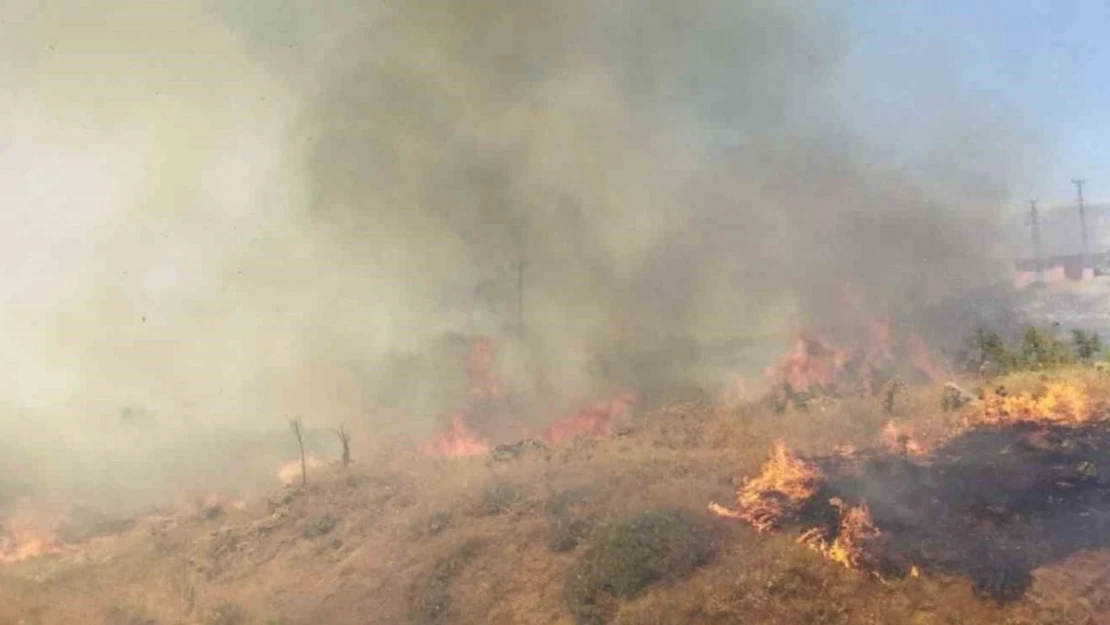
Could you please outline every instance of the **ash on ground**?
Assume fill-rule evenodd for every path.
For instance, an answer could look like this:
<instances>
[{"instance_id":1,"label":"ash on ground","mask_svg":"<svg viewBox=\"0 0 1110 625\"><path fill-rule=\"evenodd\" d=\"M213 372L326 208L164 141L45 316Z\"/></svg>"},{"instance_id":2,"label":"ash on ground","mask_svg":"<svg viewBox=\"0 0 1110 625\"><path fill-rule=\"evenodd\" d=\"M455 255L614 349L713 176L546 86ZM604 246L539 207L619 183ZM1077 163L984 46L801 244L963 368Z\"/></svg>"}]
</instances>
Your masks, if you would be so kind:
<instances>
[{"instance_id":1,"label":"ash on ground","mask_svg":"<svg viewBox=\"0 0 1110 625\"><path fill-rule=\"evenodd\" d=\"M796 519L802 527L821 526L836 534L836 508L828 501L866 502L883 539L875 541L872 559L882 575L907 574L915 565L922 573L939 572L969 575L980 594L1004 602L1022 597L1033 583L1033 570L1067 559L1082 551L1110 547L1110 424L1102 422L1079 426L1021 424L978 427L951 440L925 458L880 452L816 459L827 477L822 488Z\"/></svg>"}]
</instances>

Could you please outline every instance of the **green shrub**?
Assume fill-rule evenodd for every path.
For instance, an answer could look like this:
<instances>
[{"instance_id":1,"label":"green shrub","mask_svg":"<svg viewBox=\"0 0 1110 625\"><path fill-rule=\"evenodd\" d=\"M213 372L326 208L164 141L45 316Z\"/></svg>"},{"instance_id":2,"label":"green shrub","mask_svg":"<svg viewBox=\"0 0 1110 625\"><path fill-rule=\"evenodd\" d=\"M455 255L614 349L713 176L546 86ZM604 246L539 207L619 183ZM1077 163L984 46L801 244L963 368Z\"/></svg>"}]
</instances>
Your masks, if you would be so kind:
<instances>
[{"instance_id":1,"label":"green shrub","mask_svg":"<svg viewBox=\"0 0 1110 625\"><path fill-rule=\"evenodd\" d=\"M554 552L563 552L570 551L576 548L589 531L593 523L592 517L582 509L590 491L585 489L580 488L563 491L552 495L546 506L546 515L549 529L548 548Z\"/></svg>"},{"instance_id":2,"label":"green shrub","mask_svg":"<svg viewBox=\"0 0 1110 625\"><path fill-rule=\"evenodd\" d=\"M1034 327L1027 327L1016 348L1009 348L999 334L982 329L977 330L970 340L970 350L969 364L973 370L980 370L989 362L995 372L1001 374L1025 370L1039 370L1074 363L1077 359L1090 360L1101 351L1101 341L1097 334L1073 330L1073 348L1064 342Z\"/></svg>"},{"instance_id":3,"label":"green shrub","mask_svg":"<svg viewBox=\"0 0 1110 625\"><path fill-rule=\"evenodd\" d=\"M238 625L247 622L246 614L242 608L236 604L227 602L223 602L216 607L208 616L207 621L207 625Z\"/></svg>"},{"instance_id":4,"label":"green shrub","mask_svg":"<svg viewBox=\"0 0 1110 625\"><path fill-rule=\"evenodd\" d=\"M1074 329L1072 333L1076 354L1081 360L1090 361L1101 355L1102 351L1101 339L1098 333L1093 332L1088 333L1078 329Z\"/></svg>"},{"instance_id":5,"label":"green shrub","mask_svg":"<svg viewBox=\"0 0 1110 625\"><path fill-rule=\"evenodd\" d=\"M411 590L409 600L409 622L413 625L441 625L454 622L450 617L451 607L451 588L453 579L459 570L473 559L483 545L477 541L469 541L461 546L453 553L436 564L431 571L417 582Z\"/></svg>"},{"instance_id":6,"label":"green shrub","mask_svg":"<svg viewBox=\"0 0 1110 625\"><path fill-rule=\"evenodd\" d=\"M204 520L208 521L218 519L223 513L223 507L219 504L214 504L203 507L200 513L200 517Z\"/></svg>"},{"instance_id":7,"label":"green shrub","mask_svg":"<svg viewBox=\"0 0 1110 625\"><path fill-rule=\"evenodd\" d=\"M499 482L489 485L484 489L480 506L480 512L485 515L491 516L504 513L525 499L525 490L518 484L503 482Z\"/></svg>"},{"instance_id":8,"label":"green shrub","mask_svg":"<svg viewBox=\"0 0 1110 625\"><path fill-rule=\"evenodd\" d=\"M317 538L325 535L331 532L338 524L338 519L329 515L314 518L304 529L303 534L304 538Z\"/></svg>"},{"instance_id":9,"label":"green shrub","mask_svg":"<svg viewBox=\"0 0 1110 625\"><path fill-rule=\"evenodd\" d=\"M970 340L973 357L972 368L978 370L986 363L993 363L999 373L1011 371L1019 365L1017 355L1007 348L1002 338L999 334L981 328L976 330Z\"/></svg>"},{"instance_id":10,"label":"green shrub","mask_svg":"<svg viewBox=\"0 0 1110 625\"><path fill-rule=\"evenodd\" d=\"M684 510L657 507L621 519L597 534L594 541L572 566L566 580L566 600L579 625L597 625L605 622L609 612L607 604L613 599L633 598L655 583L681 579L709 561L716 552L715 532L707 520Z\"/></svg>"},{"instance_id":11,"label":"green shrub","mask_svg":"<svg viewBox=\"0 0 1110 625\"><path fill-rule=\"evenodd\" d=\"M1023 368L1030 369L1038 369L1067 364L1075 360L1074 356L1063 342L1033 327L1028 327L1023 336L1020 351L1021 363Z\"/></svg>"},{"instance_id":12,"label":"green shrub","mask_svg":"<svg viewBox=\"0 0 1110 625\"><path fill-rule=\"evenodd\" d=\"M410 526L410 537L415 540L437 535L450 526L452 520L451 513L444 511L438 511L426 517L418 519Z\"/></svg>"}]
</instances>

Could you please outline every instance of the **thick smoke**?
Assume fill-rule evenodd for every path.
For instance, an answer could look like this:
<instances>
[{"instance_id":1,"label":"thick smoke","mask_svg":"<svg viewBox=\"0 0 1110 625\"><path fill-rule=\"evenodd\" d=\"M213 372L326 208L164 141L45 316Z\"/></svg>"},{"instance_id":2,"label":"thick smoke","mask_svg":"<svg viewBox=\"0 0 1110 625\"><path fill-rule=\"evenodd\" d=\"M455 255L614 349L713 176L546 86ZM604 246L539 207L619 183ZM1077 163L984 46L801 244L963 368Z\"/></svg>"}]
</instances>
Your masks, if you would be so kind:
<instances>
[{"instance_id":1,"label":"thick smoke","mask_svg":"<svg viewBox=\"0 0 1110 625\"><path fill-rule=\"evenodd\" d=\"M768 2L743 3L639 1L597 4L431 2L413 6L335 7L358 26L345 35L306 109L306 157L314 222L338 230L343 244L396 262L416 310L494 309L494 320L511 327L522 295L525 336L511 368L518 385L530 382L531 395L589 396L621 383L649 391L705 372L690 370L705 344L805 325L836 325L869 314L899 317L999 275L990 255L995 238L989 209L1001 201L1016 160L999 158L998 145L1012 145L1011 136L969 145L978 116L960 117L937 100L960 102L958 96L922 94L922 111L943 111L936 127L918 123L913 136L921 177L878 171L854 145L852 125L817 113L823 103L844 102L835 85L844 69L837 59L849 47L838 16L820 7ZM868 311L842 320L847 282ZM479 324L460 331L497 332ZM276 67L288 67L288 57L273 59ZM472 291L446 291L446 282Z\"/></svg>"},{"instance_id":2,"label":"thick smoke","mask_svg":"<svg viewBox=\"0 0 1110 625\"><path fill-rule=\"evenodd\" d=\"M0 80L4 110L4 257L5 425L41 485L112 482L121 472L147 467L137 498L186 481L215 464L181 451L163 472L150 469L152 460L218 429L284 430L287 418L303 417L312 425L356 424L377 431L427 427L462 394L460 351L473 333L500 338L502 371L531 419L547 418L585 398L628 386L649 394L716 382L727 372L703 357L721 343L843 321L846 283L872 314L900 316L998 277L994 207L1024 163L1015 151L1000 159L997 146L1020 145L1008 129L968 144L977 117L958 114L965 101L944 90L922 94L921 117L949 102L936 126L918 119L912 143L896 127L863 129L842 112L869 85L844 62L852 46L848 16L809 3L627 0L616 2L369 1L192 3L50 4L18 0L0 9ZM875 136L914 145L900 162L874 166Z\"/></svg>"}]
</instances>

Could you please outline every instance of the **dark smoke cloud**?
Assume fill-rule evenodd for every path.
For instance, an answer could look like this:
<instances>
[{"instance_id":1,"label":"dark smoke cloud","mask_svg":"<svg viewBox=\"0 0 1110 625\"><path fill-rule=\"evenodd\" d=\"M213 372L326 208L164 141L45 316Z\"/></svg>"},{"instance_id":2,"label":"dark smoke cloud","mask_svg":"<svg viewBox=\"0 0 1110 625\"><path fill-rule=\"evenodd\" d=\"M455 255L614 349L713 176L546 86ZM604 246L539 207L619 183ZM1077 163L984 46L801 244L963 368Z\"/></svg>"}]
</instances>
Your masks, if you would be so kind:
<instances>
[{"instance_id":1,"label":"dark smoke cloud","mask_svg":"<svg viewBox=\"0 0 1110 625\"><path fill-rule=\"evenodd\" d=\"M899 316L1001 275L989 244L997 239L990 207L1000 202L1015 159L992 163L964 139L977 119L948 106L927 139L914 129L920 175L878 171L855 146L848 120L815 120L814 109L839 94L844 18L825 7L771 2L637 3L454 3L347 5L346 16L365 16L340 45L305 113L306 163L313 191L311 207L315 221L339 229L344 246L398 248L414 295L427 297L449 279L499 285L497 313L512 324L515 262L524 260L527 340L513 375L564 396L587 395L618 383L650 388L671 381L678 369L638 360L720 339L782 331L791 326L840 323L847 282L874 315ZM922 99L925 106L961 99L933 94ZM989 182L974 188L965 185L972 174ZM458 307L489 303L458 298ZM643 380L644 365L658 374Z\"/></svg>"},{"instance_id":2,"label":"dark smoke cloud","mask_svg":"<svg viewBox=\"0 0 1110 625\"><path fill-rule=\"evenodd\" d=\"M499 336L502 372L527 401L526 418L547 418L580 400L627 385L648 393L719 381L729 370L705 356L730 341L840 320L845 282L875 314L899 315L997 277L995 204L1005 199L1008 181L1024 172L1021 126L985 127L966 93L929 87L910 137L895 125L871 127L849 114L858 95L893 78L852 68L851 14L829 3L626 0L615 2L391 1L124 3L109 11L72 1L51 5L16 0L0 12L0 81L5 85L8 205L28 207L9 227L6 326L8 425L34 417L25 448L79 448L88 462L140 463L221 427L284 430L288 418L302 416L318 426L360 422L381 430L426 426L459 400L464 387L460 359L471 333ZM120 411L138 405L155 425L138 436L120 424ZM81 470L45 453L36 455L44 476ZM515 338L519 262L523 261L525 335ZM180 483L191 470L183 452L163 482ZM898 161L875 159L891 144Z\"/></svg>"}]
</instances>

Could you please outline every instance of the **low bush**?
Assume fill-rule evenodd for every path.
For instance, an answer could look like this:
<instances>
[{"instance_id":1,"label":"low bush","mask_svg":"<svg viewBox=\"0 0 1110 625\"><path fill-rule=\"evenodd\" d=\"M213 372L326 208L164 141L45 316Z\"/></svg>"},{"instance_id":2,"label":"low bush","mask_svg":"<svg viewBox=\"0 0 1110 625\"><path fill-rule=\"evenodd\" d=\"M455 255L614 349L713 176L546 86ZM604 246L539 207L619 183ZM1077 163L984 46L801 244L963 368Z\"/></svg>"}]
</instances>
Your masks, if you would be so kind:
<instances>
[{"instance_id":1,"label":"low bush","mask_svg":"<svg viewBox=\"0 0 1110 625\"><path fill-rule=\"evenodd\" d=\"M549 530L548 547L552 552L567 552L576 548L589 531L593 524L593 517L584 510L584 505L589 493L586 489L577 488L564 491L552 495L548 500L545 511Z\"/></svg>"},{"instance_id":2,"label":"low bush","mask_svg":"<svg viewBox=\"0 0 1110 625\"><path fill-rule=\"evenodd\" d=\"M1019 343L1012 347L997 333L981 329L977 330L970 339L968 365L975 371L1003 374L1021 371L1046 369L1082 361L1089 362L1100 356L1102 347L1100 335L1073 329L1071 345L1035 327L1028 327L1022 335Z\"/></svg>"},{"instance_id":3,"label":"low bush","mask_svg":"<svg viewBox=\"0 0 1110 625\"><path fill-rule=\"evenodd\" d=\"M218 605L208 616L206 623L209 625L240 625L247 622L247 617L245 612L239 605L228 602L223 602Z\"/></svg>"},{"instance_id":4,"label":"low bush","mask_svg":"<svg viewBox=\"0 0 1110 625\"><path fill-rule=\"evenodd\" d=\"M303 531L303 537L311 539L323 536L331 532L338 525L338 519L332 516L326 515L312 519Z\"/></svg>"},{"instance_id":5,"label":"low bush","mask_svg":"<svg viewBox=\"0 0 1110 625\"><path fill-rule=\"evenodd\" d=\"M607 621L612 600L631 598L641 594L652 584L685 578L713 558L716 552L716 535L711 524L704 518L684 510L671 508L656 508L643 511L618 520L596 534L592 543L571 567L566 582L566 599L578 625L598 625Z\"/></svg>"},{"instance_id":6,"label":"low bush","mask_svg":"<svg viewBox=\"0 0 1110 625\"><path fill-rule=\"evenodd\" d=\"M525 499L525 491L523 487L517 484L505 482L498 482L489 485L484 489L479 508L481 514L489 516L497 515L506 512Z\"/></svg>"},{"instance_id":7,"label":"low bush","mask_svg":"<svg viewBox=\"0 0 1110 625\"><path fill-rule=\"evenodd\" d=\"M420 579L412 588L409 599L409 622L413 625L441 625L454 622L451 618L451 589L454 576L480 551L482 544L477 541L470 541L463 544L450 555L437 563L430 572Z\"/></svg>"},{"instance_id":8,"label":"low bush","mask_svg":"<svg viewBox=\"0 0 1110 625\"><path fill-rule=\"evenodd\" d=\"M437 535L446 529L451 525L452 520L451 513L444 511L438 511L426 517L416 519L409 527L409 534L411 539L417 540Z\"/></svg>"}]
</instances>

